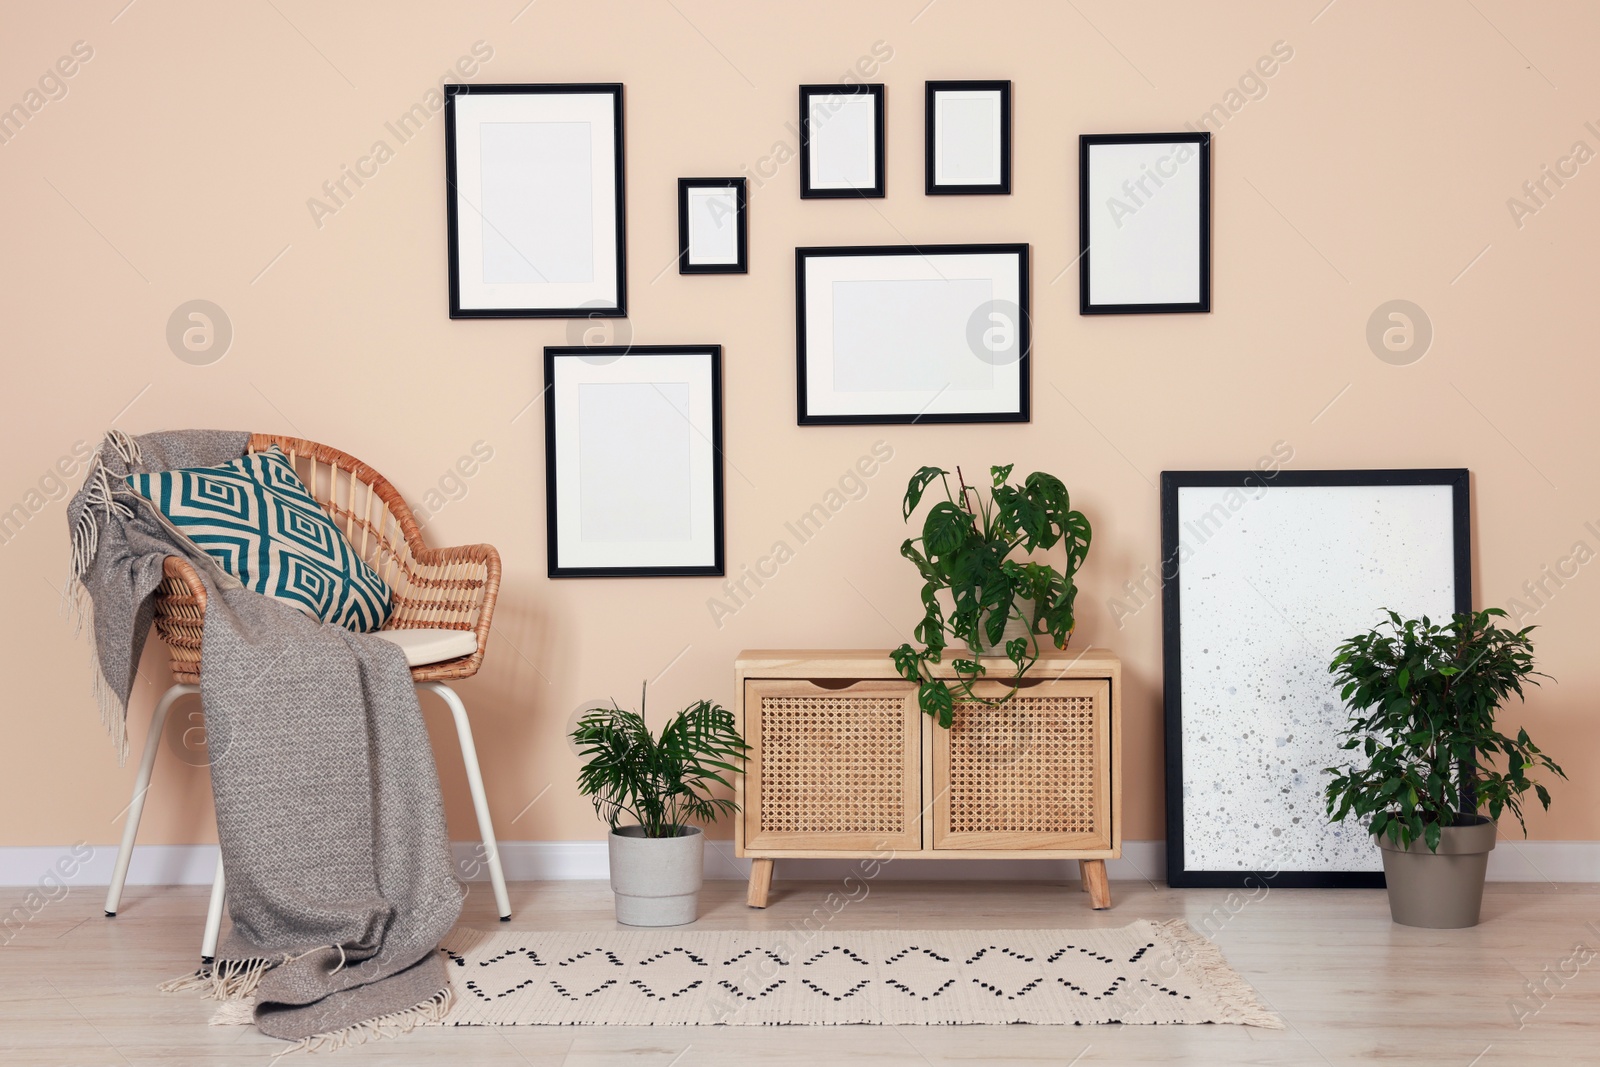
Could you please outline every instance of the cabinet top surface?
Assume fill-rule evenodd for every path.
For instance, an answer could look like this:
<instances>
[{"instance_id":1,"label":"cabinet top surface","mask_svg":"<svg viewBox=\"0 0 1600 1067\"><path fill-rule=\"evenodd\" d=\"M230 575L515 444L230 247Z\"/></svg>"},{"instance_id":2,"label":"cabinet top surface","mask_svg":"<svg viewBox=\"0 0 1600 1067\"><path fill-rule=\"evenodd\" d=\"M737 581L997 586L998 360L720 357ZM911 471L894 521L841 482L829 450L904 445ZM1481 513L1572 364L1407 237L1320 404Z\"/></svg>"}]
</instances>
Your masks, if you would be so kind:
<instances>
[{"instance_id":1,"label":"cabinet top surface","mask_svg":"<svg viewBox=\"0 0 1600 1067\"><path fill-rule=\"evenodd\" d=\"M753 649L740 651L735 667L744 671L755 669L792 668L800 664L825 663L839 664L850 663L863 666L892 663L889 649ZM1050 650L1042 651L1036 668L1050 666L1058 669L1073 666L1084 668L1111 667L1119 664L1118 657L1108 649L1090 647L1082 649ZM946 649L946 661L964 655L964 650ZM1004 657L985 657L985 661L992 659L1005 663Z\"/></svg>"}]
</instances>

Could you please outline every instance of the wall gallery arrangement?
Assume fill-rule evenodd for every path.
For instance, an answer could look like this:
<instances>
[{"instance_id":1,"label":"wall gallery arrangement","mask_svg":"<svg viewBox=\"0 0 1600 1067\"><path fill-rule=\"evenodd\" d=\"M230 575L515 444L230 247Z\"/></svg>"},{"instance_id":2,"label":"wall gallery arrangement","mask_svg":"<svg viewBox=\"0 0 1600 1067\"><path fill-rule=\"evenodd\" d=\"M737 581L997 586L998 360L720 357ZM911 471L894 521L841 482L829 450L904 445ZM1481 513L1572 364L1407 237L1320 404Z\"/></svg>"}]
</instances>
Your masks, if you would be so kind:
<instances>
[{"instance_id":1,"label":"wall gallery arrangement","mask_svg":"<svg viewBox=\"0 0 1600 1067\"><path fill-rule=\"evenodd\" d=\"M1281 886L1381 884L1378 857L1359 825L1330 824L1323 809L1323 769L1337 762L1344 704L1328 682L1327 654L1345 635L1374 625L1381 609L1442 618L1468 608L1467 471L1458 471L1273 472L1268 493L1262 472L1165 472L1162 484L1170 883L1228 886L1269 871ZM795 415L800 426L1030 422L1032 346L1028 243L797 247L795 251ZM451 316L613 317L626 313L621 85L452 85L446 107ZM549 576L714 576L724 574L720 346L549 347L544 352ZM1207 133L1082 134L1078 140L1080 315L1209 312L1211 305L1211 151ZM925 82L925 195L1009 195L1012 185L1012 84L997 80ZM885 197L885 85L800 85L799 197L808 201ZM749 272L748 190L743 178L678 179L678 272L687 275Z\"/></svg>"}]
</instances>

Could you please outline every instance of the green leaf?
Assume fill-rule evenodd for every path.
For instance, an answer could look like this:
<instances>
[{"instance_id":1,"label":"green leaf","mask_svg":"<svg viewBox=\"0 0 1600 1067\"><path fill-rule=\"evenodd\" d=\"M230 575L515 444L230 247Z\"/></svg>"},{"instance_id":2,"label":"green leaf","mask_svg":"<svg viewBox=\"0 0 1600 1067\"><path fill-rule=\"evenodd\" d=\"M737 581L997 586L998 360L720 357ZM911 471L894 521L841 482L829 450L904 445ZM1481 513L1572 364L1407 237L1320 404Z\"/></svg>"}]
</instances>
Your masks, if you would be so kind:
<instances>
[{"instance_id":1,"label":"green leaf","mask_svg":"<svg viewBox=\"0 0 1600 1067\"><path fill-rule=\"evenodd\" d=\"M933 480L947 476L948 472L940 468L925 466L918 469L909 480L902 507L903 519L908 521L910 516L918 505L926 488Z\"/></svg>"},{"instance_id":2,"label":"green leaf","mask_svg":"<svg viewBox=\"0 0 1600 1067\"><path fill-rule=\"evenodd\" d=\"M949 728L953 722L953 697L946 683L936 680L922 683L919 687L918 694L919 707L923 712L936 720L942 726Z\"/></svg>"},{"instance_id":3,"label":"green leaf","mask_svg":"<svg viewBox=\"0 0 1600 1067\"><path fill-rule=\"evenodd\" d=\"M958 508L952 502L944 501L937 504L930 510L923 527L923 540L929 554L934 557L946 556L960 549L974 532L973 519L970 514Z\"/></svg>"}]
</instances>

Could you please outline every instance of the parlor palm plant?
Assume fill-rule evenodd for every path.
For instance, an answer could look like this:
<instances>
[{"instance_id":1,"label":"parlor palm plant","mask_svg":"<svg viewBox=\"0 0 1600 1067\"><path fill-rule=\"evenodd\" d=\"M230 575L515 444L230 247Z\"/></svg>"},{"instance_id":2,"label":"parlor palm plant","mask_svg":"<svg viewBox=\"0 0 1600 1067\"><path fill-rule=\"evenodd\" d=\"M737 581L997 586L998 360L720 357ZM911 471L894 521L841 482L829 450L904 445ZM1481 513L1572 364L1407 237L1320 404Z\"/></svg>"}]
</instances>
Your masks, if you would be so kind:
<instances>
[{"instance_id":1,"label":"parlor palm plant","mask_svg":"<svg viewBox=\"0 0 1600 1067\"><path fill-rule=\"evenodd\" d=\"M618 707L590 709L579 721L570 735L584 761L578 780L580 794L591 798L596 811L615 832L624 816L631 816L650 840L678 836L688 833L690 821L713 822L722 814L738 811L734 800L710 795L711 783L732 786L724 774L739 773L746 746L738 733L732 713L709 700L700 700L672 716L656 736L649 729L643 712L646 692L642 689L639 713Z\"/></svg>"},{"instance_id":2,"label":"parlor palm plant","mask_svg":"<svg viewBox=\"0 0 1600 1067\"><path fill-rule=\"evenodd\" d=\"M711 794L713 785L730 786L728 775L740 773L747 746L739 734L732 713L710 700L700 700L672 716L655 735L644 717L645 692L638 712L613 707L590 709L579 721L570 735L583 762L578 778L579 792L592 799L596 812L610 826L608 845L618 921L633 926L669 926L692 922L697 914L697 897L703 875L704 834L690 822L713 822L721 815L737 811L735 800ZM634 824L623 825L624 816L633 818Z\"/></svg>"}]
</instances>

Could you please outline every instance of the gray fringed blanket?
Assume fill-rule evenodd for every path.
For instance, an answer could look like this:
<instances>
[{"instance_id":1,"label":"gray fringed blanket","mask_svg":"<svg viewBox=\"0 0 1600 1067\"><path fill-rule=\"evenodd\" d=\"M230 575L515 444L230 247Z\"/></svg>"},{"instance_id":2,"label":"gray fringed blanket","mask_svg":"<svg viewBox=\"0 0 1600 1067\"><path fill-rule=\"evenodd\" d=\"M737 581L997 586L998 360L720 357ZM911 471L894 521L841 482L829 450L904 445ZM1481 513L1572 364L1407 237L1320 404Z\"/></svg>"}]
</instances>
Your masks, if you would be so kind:
<instances>
[{"instance_id":1,"label":"gray fringed blanket","mask_svg":"<svg viewBox=\"0 0 1600 1067\"><path fill-rule=\"evenodd\" d=\"M244 454L248 434L186 430L130 437L112 430L68 510L73 550L72 602L91 629L101 712L123 757L126 753L126 704L153 615L152 601L167 555L182 555L194 564L207 588L201 687L232 930L219 948L214 969L171 984L168 988L203 988L238 1009L253 995L255 1023L270 1036L324 1046L402 1030L442 1016L449 998L444 958L434 950L459 915L463 891L453 875L435 765L408 667L399 648L380 639L323 624L285 604L244 589L122 480L127 473L224 464Z\"/></svg>"}]
</instances>

